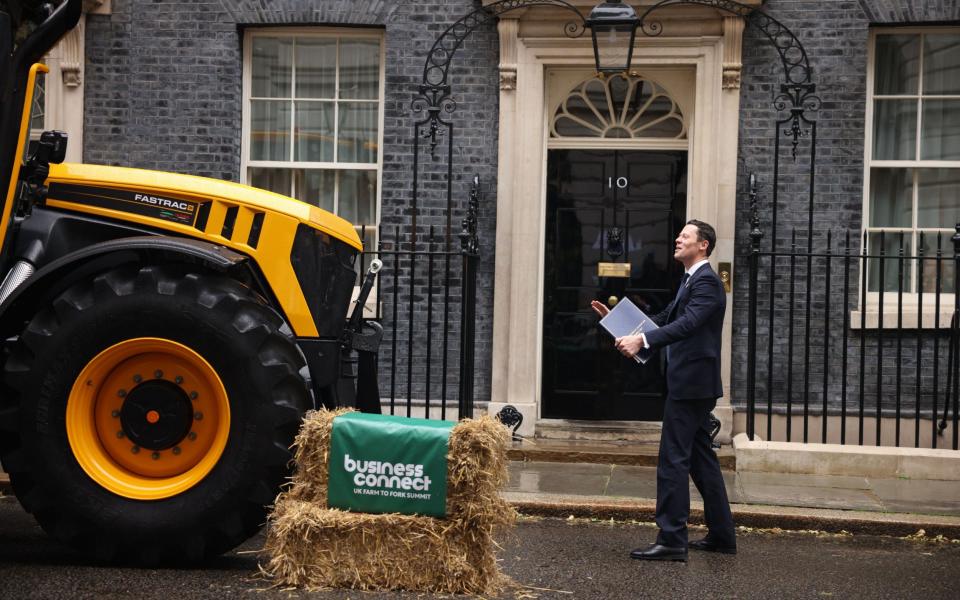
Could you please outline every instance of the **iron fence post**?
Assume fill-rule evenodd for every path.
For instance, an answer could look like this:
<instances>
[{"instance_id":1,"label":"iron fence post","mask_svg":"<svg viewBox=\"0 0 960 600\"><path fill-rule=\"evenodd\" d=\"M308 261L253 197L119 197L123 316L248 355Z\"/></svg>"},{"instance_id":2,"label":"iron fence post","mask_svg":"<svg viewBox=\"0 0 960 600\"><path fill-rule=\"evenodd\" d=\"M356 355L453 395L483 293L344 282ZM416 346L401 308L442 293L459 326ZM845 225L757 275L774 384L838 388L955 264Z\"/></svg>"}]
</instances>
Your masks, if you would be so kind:
<instances>
[{"instance_id":1,"label":"iron fence post","mask_svg":"<svg viewBox=\"0 0 960 600\"><path fill-rule=\"evenodd\" d=\"M475 174L471 188L467 214L462 222L462 229L459 235L461 243L461 254L463 258L463 279L461 287L462 298L461 307L461 341L460 364L459 418L472 418L474 403L475 340L477 264L479 260L479 250L477 214L479 207L479 176Z\"/></svg>"},{"instance_id":2,"label":"iron fence post","mask_svg":"<svg viewBox=\"0 0 960 600\"><path fill-rule=\"evenodd\" d=\"M952 446L954 450L958 450L960 445L960 409L960 362L960 221L955 226L955 232L951 239L954 247L954 312L951 330L951 345L953 349L953 360L951 367L953 374L953 397L952 408L953 412L952 429Z\"/></svg>"},{"instance_id":3,"label":"iron fence post","mask_svg":"<svg viewBox=\"0 0 960 600\"><path fill-rule=\"evenodd\" d=\"M757 323L757 295L760 243L763 235L759 227L759 216L758 212L756 178L752 173L749 178L750 216L751 229L749 234L751 242L749 261L749 306L747 378L747 432L749 439L753 440L755 433L755 415L756 385L755 381L756 369ZM768 430L767 436L771 435Z\"/></svg>"}]
</instances>

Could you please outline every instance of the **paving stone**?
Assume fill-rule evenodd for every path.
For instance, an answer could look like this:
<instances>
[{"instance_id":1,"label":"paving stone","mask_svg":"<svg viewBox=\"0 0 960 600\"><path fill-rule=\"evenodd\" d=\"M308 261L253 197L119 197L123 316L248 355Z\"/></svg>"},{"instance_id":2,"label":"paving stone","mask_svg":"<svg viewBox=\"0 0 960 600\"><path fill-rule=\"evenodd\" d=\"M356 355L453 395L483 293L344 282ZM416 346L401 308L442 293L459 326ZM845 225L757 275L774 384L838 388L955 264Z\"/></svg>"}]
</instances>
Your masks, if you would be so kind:
<instances>
[{"instance_id":1,"label":"paving stone","mask_svg":"<svg viewBox=\"0 0 960 600\"><path fill-rule=\"evenodd\" d=\"M887 511L932 514L960 515L960 481L941 481L898 479L875 479L870 481L874 493Z\"/></svg>"},{"instance_id":2,"label":"paving stone","mask_svg":"<svg viewBox=\"0 0 960 600\"><path fill-rule=\"evenodd\" d=\"M861 490L869 490L871 486L866 477L812 475L777 473L741 472L737 474L744 484L775 485L798 485L814 487Z\"/></svg>"},{"instance_id":3,"label":"paving stone","mask_svg":"<svg viewBox=\"0 0 960 600\"><path fill-rule=\"evenodd\" d=\"M607 496L619 496L641 498L656 498L656 467L645 467L623 466L618 465L613 468L609 484L606 491Z\"/></svg>"},{"instance_id":4,"label":"paving stone","mask_svg":"<svg viewBox=\"0 0 960 600\"><path fill-rule=\"evenodd\" d=\"M547 493L581 495L603 495L606 491L610 478L612 467L608 465L551 463L530 463L512 462L510 466L510 480L506 488L507 491L534 493Z\"/></svg>"},{"instance_id":5,"label":"paving stone","mask_svg":"<svg viewBox=\"0 0 960 600\"><path fill-rule=\"evenodd\" d=\"M883 510L883 505L871 491L865 490L809 486L760 483L747 484L741 481L741 487L744 502L748 503L784 506L813 507L864 510Z\"/></svg>"}]
</instances>

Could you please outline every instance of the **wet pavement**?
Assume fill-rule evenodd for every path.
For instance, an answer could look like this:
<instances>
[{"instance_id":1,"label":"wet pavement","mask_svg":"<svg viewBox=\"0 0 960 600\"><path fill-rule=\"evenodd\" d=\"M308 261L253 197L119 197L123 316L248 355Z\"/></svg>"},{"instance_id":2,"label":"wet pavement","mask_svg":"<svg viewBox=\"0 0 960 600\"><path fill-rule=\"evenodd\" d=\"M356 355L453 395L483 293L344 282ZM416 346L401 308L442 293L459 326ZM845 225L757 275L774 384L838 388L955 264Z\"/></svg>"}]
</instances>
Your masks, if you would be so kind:
<instances>
[{"instance_id":1,"label":"wet pavement","mask_svg":"<svg viewBox=\"0 0 960 600\"><path fill-rule=\"evenodd\" d=\"M501 600L539 599L611 600L657 598L738 598L742 599L847 598L940 600L956 598L956 570L960 562L960 542L809 533L787 533L739 528L737 556L691 552L688 563L646 563L628 559L628 550L652 542L656 529L648 523L524 518L509 535L502 537L503 549L499 554L503 569L518 585L500 596ZM157 600L183 596L193 600L239 598L272 600L298 598L375 600L453 597L409 592L364 593L341 590L318 592L273 588L257 572L262 533L236 550L195 568L119 568L94 564L46 536L12 498L0 498L0 598L21 599L97 598ZM691 535L698 538L704 531L698 528Z\"/></svg>"},{"instance_id":2,"label":"wet pavement","mask_svg":"<svg viewBox=\"0 0 960 600\"><path fill-rule=\"evenodd\" d=\"M564 598L607 600L646 598L925 598L956 598L955 577L960 560L960 482L849 477L723 472L738 528L738 556L691 552L688 564L641 563L627 558L628 550L652 542L657 531L652 523L656 485L656 467L614 464L514 461L509 464L510 478L503 495L525 515L510 535L503 537L502 568L519 586L501 595L501 599ZM395 592L361 593L344 590L317 592L273 588L257 572L262 533L232 552L192 569L138 569L98 565L47 537L12 497L0 497L0 598L165 598L182 594L196 599L234 597L343 599L439 598L451 596ZM692 523L702 522L698 493L691 483ZM691 527L692 540L704 535L703 527Z\"/></svg>"},{"instance_id":3,"label":"wet pavement","mask_svg":"<svg viewBox=\"0 0 960 600\"><path fill-rule=\"evenodd\" d=\"M915 480L907 479L879 479L863 477L741 472L725 471L724 475L729 499L732 504L816 508L878 512L953 516L960 518L960 481ZM655 500L656 495L656 468L652 466L564 462L512 461L509 466L510 480L505 490L510 498L562 496L567 498ZM0 493L11 493L6 475L0 471ZM691 499L695 504L701 499L691 481Z\"/></svg>"},{"instance_id":4,"label":"wet pavement","mask_svg":"<svg viewBox=\"0 0 960 600\"><path fill-rule=\"evenodd\" d=\"M877 479L862 477L780 474L724 471L729 500L734 504L832 509L892 513L906 513L960 517L960 481L945 481L898 479ZM656 496L656 467L607 464L514 461L510 465L510 480L506 489L510 498L563 496L569 498L654 500ZM696 503L700 498L691 481L691 500Z\"/></svg>"}]
</instances>

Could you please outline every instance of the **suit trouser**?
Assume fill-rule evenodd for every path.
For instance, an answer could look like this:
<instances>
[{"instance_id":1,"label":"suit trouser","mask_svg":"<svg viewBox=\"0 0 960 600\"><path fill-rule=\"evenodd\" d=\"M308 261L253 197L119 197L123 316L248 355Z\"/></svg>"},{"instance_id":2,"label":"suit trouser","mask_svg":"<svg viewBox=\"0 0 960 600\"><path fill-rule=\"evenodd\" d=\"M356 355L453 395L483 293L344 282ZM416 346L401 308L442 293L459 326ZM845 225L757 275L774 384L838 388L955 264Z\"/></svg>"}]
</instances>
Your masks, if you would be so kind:
<instances>
[{"instance_id":1,"label":"suit trouser","mask_svg":"<svg viewBox=\"0 0 960 600\"><path fill-rule=\"evenodd\" d=\"M716 404L716 399L690 400L676 400L668 396L665 407L657 470L656 522L660 529L657 544L674 547L687 547L687 523L690 508L689 477L691 477L704 502L704 516L709 531L708 536L714 544L735 545L735 530L719 462L711 446L709 414Z\"/></svg>"}]
</instances>

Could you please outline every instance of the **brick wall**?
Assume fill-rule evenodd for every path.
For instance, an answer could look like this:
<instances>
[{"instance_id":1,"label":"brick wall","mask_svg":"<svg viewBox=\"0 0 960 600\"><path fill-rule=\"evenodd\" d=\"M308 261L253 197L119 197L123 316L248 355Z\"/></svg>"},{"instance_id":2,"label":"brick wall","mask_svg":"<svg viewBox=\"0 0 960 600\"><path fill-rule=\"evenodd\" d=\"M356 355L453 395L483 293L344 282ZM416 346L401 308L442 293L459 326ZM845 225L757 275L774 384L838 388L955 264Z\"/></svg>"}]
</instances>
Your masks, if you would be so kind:
<instances>
[{"instance_id":1,"label":"brick wall","mask_svg":"<svg viewBox=\"0 0 960 600\"><path fill-rule=\"evenodd\" d=\"M363 26L384 28L386 44L386 81L381 222L408 234L412 225L413 134L418 115L410 109L422 76L425 56L435 39L452 23L480 5L477 0L402 2L394 0L213 0L150 2L143 0L114 0L112 16L88 16L84 158L87 162L125 165L239 180L240 153L242 27L294 25ZM932 0L924 3L888 0L768 0L763 9L797 35L806 50L822 106L810 115L816 122L817 152L813 218L814 243L821 246L826 231L860 233L863 201L864 109L868 26L872 24L943 22L960 20L960 6L951 0ZM457 108L447 119L454 125L452 211L447 210L445 138L432 159L422 143L419 158L417 224L421 242L433 224L441 237L450 215L456 237L473 173L485 184L480 215L481 264L478 290L476 399L489 398L494 254L498 44L494 23L486 22L467 38L454 59L450 79ZM749 28L745 34L741 106L733 354L733 402L740 404L745 400L748 219L746 176L756 172L760 183L763 244L768 249L773 235L773 141L779 116L774 106L783 72L779 56L762 32ZM777 248L785 249L795 228L803 250L809 227L809 157L812 126L807 123L808 135L800 141L796 162L790 155L789 143L782 139L777 207ZM413 281L414 322L398 319L398 339L417 339L412 354L398 344L399 388L404 390L407 354L415 364L412 396L421 398L427 386L423 367L427 277L421 264ZM818 306L824 303L822 263L811 265L811 298ZM789 311L781 306L775 315L777 356L790 344L780 333ZM434 367L429 387L436 388L440 377L457 380L454 346L447 374ZM408 271L400 269L398 293L401 302L410 295ZM807 264L796 263L800 281L793 290L803 298ZM458 336L459 308L455 301L449 311L452 334ZM837 343L828 363L840 365L842 343ZM830 293L834 312L842 299L835 290ZM385 289L385 310L390 314L390 289ZM384 361L392 360L390 345L384 344ZM760 328L769 328L768 315L761 314ZM801 376L811 380L822 375L813 370ZM777 298L787 295L786 286L778 284ZM842 267L834 266L833 278L842 278ZM434 324L442 313L436 304L433 308ZM440 364L434 347L430 361ZM831 407L836 404L836 392L830 392ZM897 356L892 346L883 355ZM789 264L776 267L781 275Z\"/></svg>"},{"instance_id":2,"label":"brick wall","mask_svg":"<svg viewBox=\"0 0 960 600\"><path fill-rule=\"evenodd\" d=\"M482 185L479 225L481 257L477 289L475 399L482 401L490 400L494 259L497 153L498 89L498 39L495 23L489 21L467 37L453 59L448 79L457 110L443 118L454 125L452 160L452 214L447 209L448 136L441 137L432 158L428 142L420 137L417 178L418 182L417 233L421 241L427 239L431 225L439 238L444 238L448 214L451 218L453 250L459 250L458 238L473 174L479 175ZM426 56L436 39L453 23L479 6L479 1L440 1L403 3L387 26L387 98L385 118L382 222L389 227L399 225L401 231L408 230L412 219L411 195L413 174L415 122L425 119L423 113L413 113L411 106L423 77ZM426 303L426 264L418 265L415 295L420 313L412 323L400 318L397 333L401 342L413 338L420 342L412 357L417 369L425 370L426 356L425 329ZM460 349L454 344L448 351L448 374L443 373L436 333L431 340L432 398L438 397L438 377L446 377L449 385L458 379L457 364ZM443 299L435 297L433 309L434 328L442 329ZM458 338L460 313L455 301L450 312L450 323ZM434 286L444 277L443 267L437 263ZM455 273L459 273L459 256L453 259ZM383 357L388 358L391 352L385 342ZM406 360L403 348L398 351L398 359ZM410 284L401 276L401 290ZM423 397L415 389L413 397Z\"/></svg>"},{"instance_id":3,"label":"brick wall","mask_svg":"<svg viewBox=\"0 0 960 600\"><path fill-rule=\"evenodd\" d=\"M936 2L769 0L763 10L791 30L806 49L821 105L818 111L806 113L816 128L816 153L812 218L810 214L812 123L803 123L807 134L798 145L798 159L792 158L789 138L781 134L779 187L773 190L775 132L789 126L776 120L787 117L773 106L784 76L779 55L762 32L751 27L745 32L741 108L737 218L735 298L733 320L732 392L734 404L741 406L746 402L748 299L749 210L747 176L756 173L760 192L760 225L764 235L760 249L769 251L774 240L779 251L789 250L795 232L799 251L824 252L831 231L834 252L841 251L848 231L852 236L853 254L858 253L862 223L866 82L868 33L871 24L943 22L960 18L960 6L948 0ZM864 381L863 397L869 408L879 402L884 409L915 409L915 384L921 383L921 410L928 412L932 405L932 360L935 349L945 361L944 337L909 332L902 338L873 330L862 337L856 330L843 335L844 304L855 308L859 271L857 261L833 260L828 279L825 259L779 259L773 272L767 257L759 274L758 400L766 405L769 342L772 338L773 376L769 381L774 403L782 408L791 395L795 408L806 400L816 412L826 396L829 411L838 409L846 389L847 403L859 408L861 373ZM773 320L770 324L770 279L775 280ZM850 281L850 297L843 294L844 270ZM812 339L809 360L802 342ZM776 198L776 234L773 230L775 192ZM897 307L895 299L887 297L887 306ZM859 369L862 344L865 367ZM825 375L828 382L826 394L822 391ZM894 393L898 387L904 391L903 398ZM807 306L812 319L807 327ZM829 346L824 358L824 340Z\"/></svg>"},{"instance_id":4,"label":"brick wall","mask_svg":"<svg viewBox=\"0 0 960 600\"><path fill-rule=\"evenodd\" d=\"M130 166L237 180L239 168L240 132L241 54L236 25L228 20L219 2L156 2L121 0L114 2L112 16L88 15L86 35L84 162Z\"/></svg>"},{"instance_id":5,"label":"brick wall","mask_svg":"<svg viewBox=\"0 0 960 600\"><path fill-rule=\"evenodd\" d=\"M925 0L921 2L916 0L858 0L861 6L865 16L872 24L926 23L960 21L960 5L954 0Z\"/></svg>"},{"instance_id":6,"label":"brick wall","mask_svg":"<svg viewBox=\"0 0 960 600\"><path fill-rule=\"evenodd\" d=\"M84 160L89 163L120 165L192 174L239 181L241 138L242 28L292 25L363 26L385 29L386 81L382 193L382 224L409 234L413 218L412 197L414 123L423 116L411 113L411 102L422 77L425 55L435 40L450 24L481 5L477 0L443 0L408 2L380 0L186 0L176 1L114 0L111 15L90 15L87 20ZM455 250L473 173L480 175L485 190L480 209L481 262L478 287L476 400L489 400L494 254L498 82L498 42L495 23L486 22L467 38L455 56L449 75L457 110L446 118L455 125L453 144L452 219ZM427 152L420 155L420 189L417 215L418 235L424 239L431 224L442 229L447 221L445 140L433 160ZM424 396L422 332L426 326L425 271L421 265L413 294L416 304L413 328L419 344L414 348L414 398ZM455 298L449 312L452 326L451 368L444 374L434 367L430 387L436 387L440 376L456 381L460 309ZM402 318L397 333L404 340L410 330ZM382 364L388 364L393 356L385 343ZM398 359L406 361L406 350L398 350ZM400 292L401 303L410 294ZM440 313L434 308L434 323ZM458 273L459 258L453 261Z\"/></svg>"}]
</instances>

